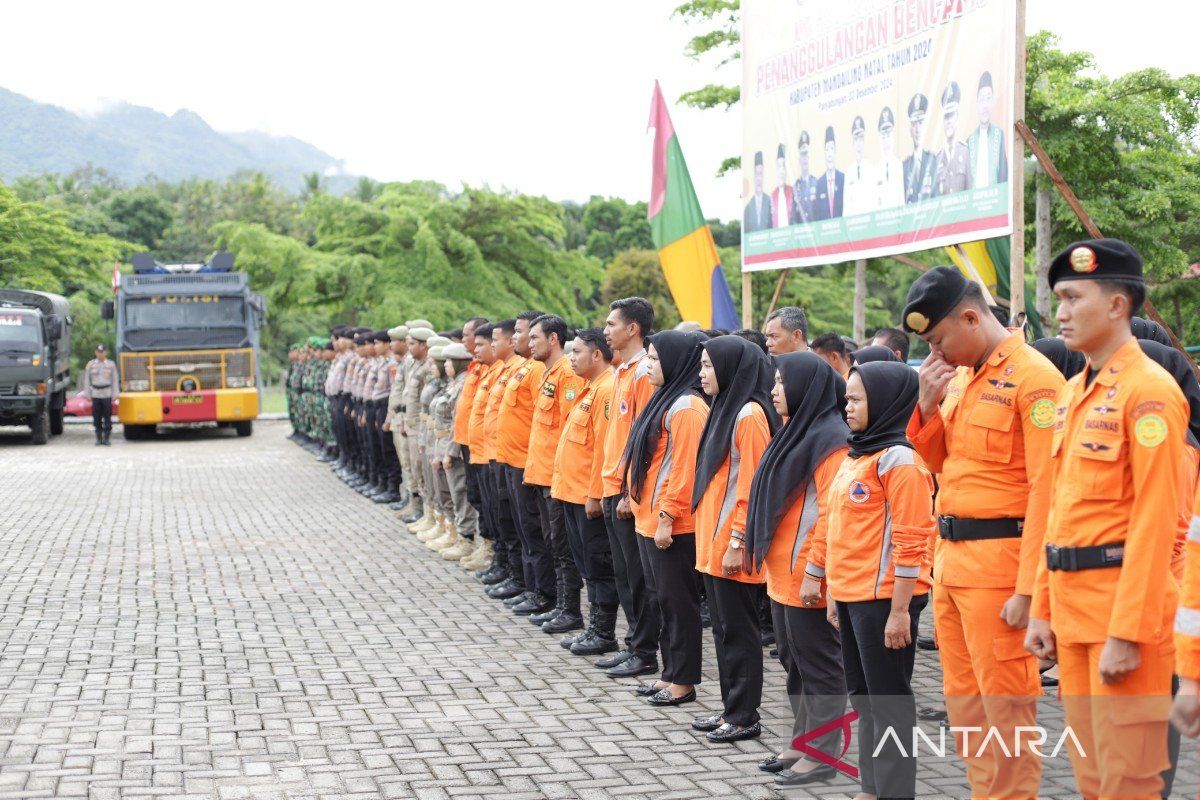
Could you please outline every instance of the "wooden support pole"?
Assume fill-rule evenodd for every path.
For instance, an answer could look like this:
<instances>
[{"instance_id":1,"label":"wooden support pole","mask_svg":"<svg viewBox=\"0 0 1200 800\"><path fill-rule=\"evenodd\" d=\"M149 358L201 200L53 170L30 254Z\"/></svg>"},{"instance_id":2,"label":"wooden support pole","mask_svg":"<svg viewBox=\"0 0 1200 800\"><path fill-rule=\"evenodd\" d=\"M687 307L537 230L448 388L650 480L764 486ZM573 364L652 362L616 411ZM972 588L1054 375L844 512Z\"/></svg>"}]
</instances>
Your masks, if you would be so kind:
<instances>
[{"instance_id":1,"label":"wooden support pole","mask_svg":"<svg viewBox=\"0 0 1200 800\"><path fill-rule=\"evenodd\" d=\"M853 311L853 331L852 338L860 344L864 341L866 330L865 311L867 263L866 259L858 259L855 263L855 281Z\"/></svg>"},{"instance_id":2,"label":"wooden support pole","mask_svg":"<svg viewBox=\"0 0 1200 800\"><path fill-rule=\"evenodd\" d=\"M1015 123L1018 133L1033 152L1040 165L1065 201L1075 214L1083 227L1092 238L1103 238L1103 235L1054 164L1036 136L1022 118ZM1173 330L1163 319L1147 294L1143 308L1147 316L1164 327L1174 347L1185 356L1200 380L1200 369L1175 334Z\"/></svg>"},{"instance_id":3,"label":"wooden support pole","mask_svg":"<svg viewBox=\"0 0 1200 800\"><path fill-rule=\"evenodd\" d=\"M1012 219L1013 227L1010 249L1010 319L1016 326L1024 323L1025 305L1025 296L1024 181L1024 148L1014 141L1014 156L1010 171L1012 198ZM1016 0L1016 41L1014 67L1014 119L1023 121L1025 113L1026 64L1027 55L1025 30L1026 0Z\"/></svg>"},{"instance_id":4,"label":"wooden support pole","mask_svg":"<svg viewBox=\"0 0 1200 800\"><path fill-rule=\"evenodd\" d=\"M753 322L752 318L753 308L752 273L748 272L742 272L742 323L744 327L751 327Z\"/></svg>"}]
</instances>

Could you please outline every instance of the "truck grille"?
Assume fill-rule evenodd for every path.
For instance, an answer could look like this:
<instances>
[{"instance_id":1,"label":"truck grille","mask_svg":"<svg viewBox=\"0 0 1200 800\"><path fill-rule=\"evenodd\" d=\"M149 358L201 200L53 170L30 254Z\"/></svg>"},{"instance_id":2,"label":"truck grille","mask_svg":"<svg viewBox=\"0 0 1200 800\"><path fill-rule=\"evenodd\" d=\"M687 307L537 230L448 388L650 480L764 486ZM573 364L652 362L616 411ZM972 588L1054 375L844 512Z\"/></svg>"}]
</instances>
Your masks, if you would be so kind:
<instances>
[{"instance_id":1,"label":"truck grille","mask_svg":"<svg viewBox=\"0 0 1200 800\"><path fill-rule=\"evenodd\" d=\"M184 378L194 378L198 390L230 388L230 380L236 388L253 386L254 368L254 353L251 348L230 350L172 351L153 353L121 353L121 376L123 388L128 392L130 382L148 382L149 391L179 391Z\"/></svg>"}]
</instances>

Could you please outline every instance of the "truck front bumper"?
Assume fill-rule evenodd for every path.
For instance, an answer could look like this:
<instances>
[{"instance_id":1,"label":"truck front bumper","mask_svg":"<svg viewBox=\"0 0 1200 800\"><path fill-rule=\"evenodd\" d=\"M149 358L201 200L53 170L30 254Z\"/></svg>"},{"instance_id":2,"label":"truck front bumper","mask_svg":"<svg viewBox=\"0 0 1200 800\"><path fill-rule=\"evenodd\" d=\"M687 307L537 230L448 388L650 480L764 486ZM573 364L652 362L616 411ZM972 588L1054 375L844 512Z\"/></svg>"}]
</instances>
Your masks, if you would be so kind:
<instances>
[{"instance_id":1,"label":"truck front bumper","mask_svg":"<svg viewBox=\"0 0 1200 800\"><path fill-rule=\"evenodd\" d=\"M123 424L140 425L251 420L258 416L259 405L257 388L206 390L193 392L121 392L118 410L119 419Z\"/></svg>"},{"instance_id":2,"label":"truck front bumper","mask_svg":"<svg viewBox=\"0 0 1200 800\"><path fill-rule=\"evenodd\" d=\"M35 415L40 412L46 400L45 396L0 396L0 421L21 419Z\"/></svg>"}]
</instances>

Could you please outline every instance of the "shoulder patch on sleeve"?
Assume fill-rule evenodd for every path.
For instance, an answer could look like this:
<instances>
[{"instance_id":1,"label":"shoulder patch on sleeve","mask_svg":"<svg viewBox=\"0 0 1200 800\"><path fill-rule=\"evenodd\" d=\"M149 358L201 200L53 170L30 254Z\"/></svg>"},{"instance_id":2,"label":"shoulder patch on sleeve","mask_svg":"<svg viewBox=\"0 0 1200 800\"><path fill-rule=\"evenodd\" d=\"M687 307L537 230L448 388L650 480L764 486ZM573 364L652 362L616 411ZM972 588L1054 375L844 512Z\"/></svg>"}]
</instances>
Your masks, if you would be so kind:
<instances>
[{"instance_id":1,"label":"shoulder patch on sleeve","mask_svg":"<svg viewBox=\"0 0 1200 800\"><path fill-rule=\"evenodd\" d=\"M1151 448L1156 447L1164 441L1168 434L1168 427L1162 417L1156 414L1147 414L1136 421L1134 428L1135 439L1142 446Z\"/></svg>"},{"instance_id":2,"label":"shoulder patch on sleeve","mask_svg":"<svg viewBox=\"0 0 1200 800\"><path fill-rule=\"evenodd\" d=\"M911 448L903 446L893 446L887 450L878 462L877 471L880 478L889 471L896 467L915 464L915 459L914 452Z\"/></svg>"},{"instance_id":3,"label":"shoulder patch on sleeve","mask_svg":"<svg viewBox=\"0 0 1200 800\"><path fill-rule=\"evenodd\" d=\"M1047 397L1043 397L1034 402L1030 410L1030 420L1035 427L1042 429L1048 428L1053 425L1057 408L1054 400Z\"/></svg>"}]
</instances>

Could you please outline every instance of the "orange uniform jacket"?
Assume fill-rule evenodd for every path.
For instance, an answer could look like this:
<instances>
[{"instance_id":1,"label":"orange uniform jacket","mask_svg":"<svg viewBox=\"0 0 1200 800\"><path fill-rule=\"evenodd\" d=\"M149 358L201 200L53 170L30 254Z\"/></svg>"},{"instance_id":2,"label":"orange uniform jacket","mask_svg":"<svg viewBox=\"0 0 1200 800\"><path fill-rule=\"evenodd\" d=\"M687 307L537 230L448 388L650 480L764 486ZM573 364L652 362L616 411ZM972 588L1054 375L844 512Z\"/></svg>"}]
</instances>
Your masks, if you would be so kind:
<instances>
[{"instance_id":1,"label":"orange uniform jacket","mask_svg":"<svg viewBox=\"0 0 1200 800\"><path fill-rule=\"evenodd\" d=\"M894 446L873 454L844 460L830 488L828 525L824 531L815 529L805 574L827 580L829 597L838 602L852 602L891 598L895 580L916 580L914 596L926 593L930 585L931 547L935 529L932 505L933 480L912 449L904 446Z\"/></svg>"},{"instance_id":2,"label":"orange uniform jacket","mask_svg":"<svg viewBox=\"0 0 1200 800\"><path fill-rule=\"evenodd\" d=\"M523 360L515 354L506 361L496 363L502 363L502 368L489 385L483 421L483 448L486 461L498 461L498 419L503 397L508 380L514 370Z\"/></svg>"},{"instance_id":3,"label":"orange uniform jacket","mask_svg":"<svg viewBox=\"0 0 1200 800\"><path fill-rule=\"evenodd\" d=\"M760 572L748 573L743 569L731 576L725 576L721 563L734 531L745 535L747 509L753 475L770 440L770 429L764 409L758 403L747 403L740 411L735 424L728 456L707 486L695 512L696 536L696 570L709 575L749 583L763 583L766 577Z\"/></svg>"},{"instance_id":4,"label":"orange uniform jacket","mask_svg":"<svg viewBox=\"0 0 1200 800\"><path fill-rule=\"evenodd\" d=\"M513 467L524 469L526 465L533 413L536 394L545 370L545 365L531 358L522 359L518 356L518 361L509 374L499 406L496 453L496 460Z\"/></svg>"},{"instance_id":5,"label":"orange uniform jacket","mask_svg":"<svg viewBox=\"0 0 1200 800\"><path fill-rule=\"evenodd\" d=\"M653 537L657 529L660 510L675 518L672 527L673 534L695 533L695 520L691 506L699 442L708 413L708 406L700 397L690 393L679 398L663 416L662 429L642 487L640 503L630 500L635 520L635 531L644 536Z\"/></svg>"},{"instance_id":6,"label":"orange uniform jacket","mask_svg":"<svg viewBox=\"0 0 1200 800\"><path fill-rule=\"evenodd\" d=\"M1052 498L1045 543L1065 547L1125 544L1122 566L1070 572L1047 570L1044 556L1040 559L1030 616L1050 620L1058 640L1070 644L1102 643L1110 636L1138 643L1158 642L1169 635L1179 590L1169 571L1179 509L1179 472L1184 453L1187 407L1181 391L1168 373L1144 355L1133 338L1121 346L1087 386L1087 369L1067 382L1058 399L1052 448L1053 466Z\"/></svg>"},{"instance_id":7,"label":"orange uniform jacket","mask_svg":"<svg viewBox=\"0 0 1200 800\"><path fill-rule=\"evenodd\" d=\"M627 362L623 362L616 368L613 403L613 418L606 431L604 442L603 481L605 498L621 494L624 471L620 463L634 419L645 406L654 390L649 380L647 363L644 349Z\"/></svg>"},{"instance_id":8,"label":"orange uniform jacket","mask_svg":"<svg viewBox=\"0 0 1200 800\"><path fill-rule=\"evenodd\" d=\"M1022 538L963 541L938 540L934 574L938 584L974 588L1015 588L1016 594L1031 595L1042 547L1050 498L1050 457L1056 399L1065 380L1051 362L1025 343L1023 333L1016 331L1000 344L978 371L961 367L949 385L946 397L937 412L922 427L919 410L915 410L906 434L921 458L938 477L937 514L973 519L1024 518Z\"/></svg>"},{"instance_id":9,"label":"orange uniform jacket","mask_svg":"<svg viewBox=\"0 0 1200 800\"><path fill-rule=\"evenodd\" d=\"M564 502L582 505L590 498L600 501L603 497L602 471L604 452L602 445L611 416L614 372L607 368L601 375L586 385L568 416L554 457L554 473L551 488L551 496Z\"/></svg>"},{"instance_id":10,"label":"orange uniform jacket","mask_svg":"<svg viewBox=\"0 0 1200 800\"><path fill-rule=\"evenodd\" d=\"M487 368L482 362L472 360L467 367L467 375L457 403L453 425L453 441L458 444L470 446L469 441L469 431L474 397L480 382Z\"/></svg>"},{"instance_id":11,"label":"orange uniform jacket","mask_svg":"<svg viewBox=\"0 0 1200 800\"><path fill-rule=\"evenodd\" d=\"M803 607L800 601L800 591L813 538L826 538L831 486L849 449L843 448L830 453L817 467L805 491L781 519L772 538L770 547L764 561L768 594L771 599L784 605ZM812 607L825 607L823 585L821 602Z\"/></svg>"},{"instance_id":12,"label":"orange uniform jacket","mask_svg":"<svg viewBox=\"0 0 1200 800\"><path fill-rule=\"evenodd\" d=\"M504 370L504 362L497 360L484 368L472 402L470 419L468 429L468 446L470 454L470 464L485 464L489 462L485 418L491 389Z\"/></svg>"},{"instance_id":13,"label":"orange uniform jacket","mask_svg":"<svg viewBox=\"0 0 1200 800\"><path fill-rule=\"evenodd\" d=\"M548 487L552 485L555 457L564 424L571 408L577 403L585 382L575 374L565 354L554 365L545 365L541 383L535 399L528 445L528 455L525 466L525 483L536 486Z\"/></svg>"},{"instance_id":14,"label":"orange uniform jacket","mask_svg":"<svg viewBox=\"0 0 1200 800\"><path fill-rule=\"evenodd\" d=\"M1198 470L1200 470L1200 452L1190 444L1185 444L1183 461L1180 473L1180 486L1179 491L1180 511L1171 561L1171 571L1177 582L1181 584L1184 578L1185 560L1187 549L1187 543L1193 515L1193 507L1198 481Z\"/></svg>"},{"instance_id":15,"label":"orange uniform jacket","mask_svg":"<svg viewBox=\"0 0 1200 800\"><path fill-rule=\"evenodd\" d=\"M1176 653L1175 658L1175 673L1182 677L1200 681L1200 495L1195 500L1193 515L1190 522L1186 546L1185 573L1174 624Z\"/></svg>"}]
</instances>

